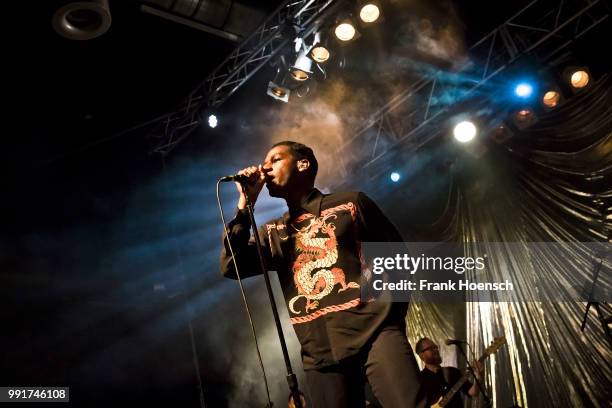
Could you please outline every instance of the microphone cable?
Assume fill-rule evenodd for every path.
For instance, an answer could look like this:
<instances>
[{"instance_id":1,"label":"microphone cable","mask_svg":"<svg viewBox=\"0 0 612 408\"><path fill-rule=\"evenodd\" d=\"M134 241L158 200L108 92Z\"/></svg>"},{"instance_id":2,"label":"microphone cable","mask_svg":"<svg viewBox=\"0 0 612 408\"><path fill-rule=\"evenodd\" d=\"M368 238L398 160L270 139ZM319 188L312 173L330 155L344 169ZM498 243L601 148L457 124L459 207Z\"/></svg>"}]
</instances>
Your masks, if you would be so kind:
<instances>
[{"instance_id":1,"label":"microphone cable","mask_svg":"<svg viewBox=\"0 0 612 408\"><path fill-rule=\"evenodd\" d=\"M222 179L221 178L217 180L216 187L216 197L225 236L224 238L227 242L234 267L242 298L248 317L257 354L264 381L268 403L267 407L272 407L268 382L260 350L255 327L253 321L249 305L247 300L246 295L239 272L233 248L229 237L229 233L225 219L224 212L221 204L220 195L220 184ZM251 232L249 227L249 237Z\"/></svg>"}]
</instances>

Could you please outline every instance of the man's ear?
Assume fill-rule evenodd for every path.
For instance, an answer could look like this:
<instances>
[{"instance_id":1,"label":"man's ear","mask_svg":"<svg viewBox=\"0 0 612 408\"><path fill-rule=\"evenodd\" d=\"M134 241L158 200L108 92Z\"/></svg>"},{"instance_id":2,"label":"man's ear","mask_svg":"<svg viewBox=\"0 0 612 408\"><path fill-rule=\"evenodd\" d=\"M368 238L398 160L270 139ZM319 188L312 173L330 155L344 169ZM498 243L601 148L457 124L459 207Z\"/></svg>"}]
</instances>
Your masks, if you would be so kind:
<instances>
[{"instance_id":1,"label":"man's ear","mask_svg":"<svg viewBox=\"0 0 612 408\"><path fill-rule=\"evenodd\" d=\"M308 159L300 159L299 161L298 159L297 165L298 171L302 172L303 171L307 170L310 166L310 163Z\"/></svg>"}]
</instances>

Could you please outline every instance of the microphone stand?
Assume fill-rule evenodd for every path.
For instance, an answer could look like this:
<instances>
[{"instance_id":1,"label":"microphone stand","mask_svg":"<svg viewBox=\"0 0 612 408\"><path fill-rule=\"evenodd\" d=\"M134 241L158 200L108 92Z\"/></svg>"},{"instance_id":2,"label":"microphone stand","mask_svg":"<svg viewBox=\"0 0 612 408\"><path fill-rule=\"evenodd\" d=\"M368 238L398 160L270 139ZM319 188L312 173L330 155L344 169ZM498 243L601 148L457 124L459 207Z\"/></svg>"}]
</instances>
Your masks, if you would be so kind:
<instances>
[{"instance_id":1,"label":"microphone stand","mask_svg":"<svg viewBox=\"0 0 612 408\"><path fill-rule=\"evenodd\" d=\"M479 379L470 363L468 358L460 343L455 343L455 344L458 348L465 359L468 367L468 369L472 374L479 388L481 393L484 397L486 406L488 407L492 406L492 403L490 398L487 394L485 389Z\"/></svg>"},{"instance_id":2,"label":"microphone stand","mask_svg":"<svg viewBox=\"0 0 612 408\"><path fill-rule=\"evenodd\" d=\"M254 209L245 188L245 182L240 182L241 186L245 194L247 207L250 221L256 245L259 262L259 268L264 277L266 287L271 306L274 319L279 338L287 373L286 377L292 398L296 408L304 408L302 404L303 398L298 386L297 378L292 368L278 312L270 281L261 247L261 244L254 215Z\"/></svg>"}]
</instances>

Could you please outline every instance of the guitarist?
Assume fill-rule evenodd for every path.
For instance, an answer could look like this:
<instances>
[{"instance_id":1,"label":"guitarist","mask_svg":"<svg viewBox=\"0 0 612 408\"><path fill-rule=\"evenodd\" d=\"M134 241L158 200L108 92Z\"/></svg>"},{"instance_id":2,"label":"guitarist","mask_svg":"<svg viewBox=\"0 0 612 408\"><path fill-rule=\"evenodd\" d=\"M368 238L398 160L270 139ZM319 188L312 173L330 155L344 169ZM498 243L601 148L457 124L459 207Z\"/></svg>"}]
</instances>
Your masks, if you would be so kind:
<instances>
[{"instance_id":1,"label":"guitarist","mask_svg":"<svg viewBox=\"0 0 612 408\"><path fill-rule=\"evenodd\" d=\"M421 371L420 376L423 388L427 396L428 406L434 405L451 387L461 379L462 375L461 371L453 367L441 367L442 360L439 351L439 347L430 339L425 337L420 339L417 343L415 349L420 358L425 364L425 368ZM480 394L480 389L476 383L466 382L460 392L469 397L474 397ZM464 406L463 401L459 393L456 393L452 398L445 406L449 408L461 408ZM482 375L483 367L481 363L477 361L474 364L479 381Z\"/></svg>"}]
</instances>

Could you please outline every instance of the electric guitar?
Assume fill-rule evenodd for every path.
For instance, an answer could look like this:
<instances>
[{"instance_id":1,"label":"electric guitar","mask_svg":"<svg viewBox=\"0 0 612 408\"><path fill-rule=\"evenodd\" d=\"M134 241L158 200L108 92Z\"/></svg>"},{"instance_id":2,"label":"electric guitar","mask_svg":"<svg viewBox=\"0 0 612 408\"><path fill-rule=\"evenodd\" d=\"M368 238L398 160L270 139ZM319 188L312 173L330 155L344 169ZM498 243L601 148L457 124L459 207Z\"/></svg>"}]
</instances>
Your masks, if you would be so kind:
<instances>
[{"instance_id":1,"label":"electric guitar","mask_svg":"<svg viewBox=\"0 0 612 408\"><path fill-rule=\"evenodd\" d=\"M470 374L469 369L457 382L454 386L447 391L435 404L430 407L435 408L440 408L445 406L454 396L458 392L468 379ZM505 336L501 336L494 338L489 347L487 347L482 355L477 361L481 363L492 354L493 354L506 343Z\"/></svg>"}]
</instances>

